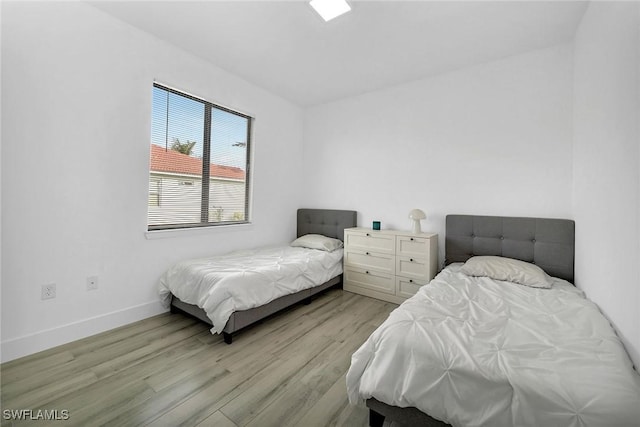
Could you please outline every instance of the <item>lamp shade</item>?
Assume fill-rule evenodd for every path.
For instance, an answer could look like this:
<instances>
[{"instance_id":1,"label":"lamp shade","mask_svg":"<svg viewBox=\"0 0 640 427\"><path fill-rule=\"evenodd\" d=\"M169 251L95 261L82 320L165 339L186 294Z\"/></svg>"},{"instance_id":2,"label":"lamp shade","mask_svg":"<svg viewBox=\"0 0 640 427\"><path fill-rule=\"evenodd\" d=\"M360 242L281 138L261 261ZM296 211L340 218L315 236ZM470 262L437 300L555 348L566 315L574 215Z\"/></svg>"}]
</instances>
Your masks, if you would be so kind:
<instances>
[{"instance_id":1,"label":"lamp shade","mask_svg":"<svg viewBox=\"0 0 640 427\"><path fill-rule=\"evenodd\" d=\"M421 233L421 225L420 221L427 218L425 212L419 209L412 209L409 213L409 218L413 221L412 226L412 232L416 234Z\"/></svg>"},{"instance_id":2,"label":"lamp shade","mask_svg":"<svg viewBox=\"0 0 640 427\"><path fill-rule=\"evenodd\" d=\"M426 215L425 212L419 209L412 209L409 214L409 218L413 220L419 220L426 219Z\"/></svg>"}]
</instances>

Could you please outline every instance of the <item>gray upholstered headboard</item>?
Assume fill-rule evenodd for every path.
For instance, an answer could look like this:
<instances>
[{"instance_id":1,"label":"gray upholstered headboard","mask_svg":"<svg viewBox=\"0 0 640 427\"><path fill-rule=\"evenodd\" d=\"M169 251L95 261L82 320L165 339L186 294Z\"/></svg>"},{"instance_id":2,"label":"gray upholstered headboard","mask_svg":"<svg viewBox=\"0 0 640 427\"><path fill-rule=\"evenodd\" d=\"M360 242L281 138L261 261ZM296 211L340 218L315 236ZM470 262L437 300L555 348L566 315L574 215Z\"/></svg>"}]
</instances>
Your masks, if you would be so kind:
<instances>
[{"instance_id":1,"label":"gray upholstered headboard","mask_svg":"<svg viewBox=\"0 0 640 427\"><path fill-rule=\"evenodd\" d=\"M344 240L344 229L357 226L357 212L349 210L306 209L298 209L297 214L297 237L307 234L321 234L330 237Z\"/></svg>"},{"instance_id":2,"label":"gray upholstered headboard","mask_svg":"<svg viewBox=\"0 0 640 427\"><path fill-rule=\"evenodd\" d=\"M481 255L495 255L518 259L536 264L552 276L574 282L575 223L571 220L561 219L459 215L446 215L445 264L456 262L464 262L472 256Z\"/></svg>"}]
</instances>

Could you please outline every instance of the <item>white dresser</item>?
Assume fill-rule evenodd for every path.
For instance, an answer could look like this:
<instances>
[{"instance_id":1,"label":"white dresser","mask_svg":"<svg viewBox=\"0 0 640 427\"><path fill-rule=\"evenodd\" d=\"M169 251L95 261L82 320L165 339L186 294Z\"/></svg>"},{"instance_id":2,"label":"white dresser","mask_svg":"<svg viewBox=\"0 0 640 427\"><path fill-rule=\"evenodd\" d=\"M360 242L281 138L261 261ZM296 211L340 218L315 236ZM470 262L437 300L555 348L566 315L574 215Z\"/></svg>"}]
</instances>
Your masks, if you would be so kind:
<instances>
[{"instance_id":1,"label":"white dresser","mask_svg":"<svg viewBox=\"0 0 640 427\"><path fill-rule=\"evenodd\" d=\"M387 230L373 230L366 228L346 228L344 236L344 269L343 286L344 290L396 303L400 303L415 294L420 287L427 284L436 275L438 254L437 244L438 238L437 234L429 233L414 234L409 231Z\"/></svg>"}]
</instances>

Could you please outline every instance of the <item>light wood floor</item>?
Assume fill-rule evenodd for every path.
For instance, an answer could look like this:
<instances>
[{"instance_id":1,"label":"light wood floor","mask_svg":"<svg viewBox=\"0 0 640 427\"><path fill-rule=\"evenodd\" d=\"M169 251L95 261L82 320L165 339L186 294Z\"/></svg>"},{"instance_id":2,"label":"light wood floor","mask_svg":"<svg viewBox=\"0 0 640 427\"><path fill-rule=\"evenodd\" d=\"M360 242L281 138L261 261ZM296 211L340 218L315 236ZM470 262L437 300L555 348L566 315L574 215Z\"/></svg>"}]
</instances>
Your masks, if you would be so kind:
<instances>
[{"instance_id":1,"label":"light wood floor","mask_svg":"<svg viewBox=\"0 0 640 427\"><path fill-rule=\"evenodd\" d=\"M1 409L69 410L69 419L57 423L66 426L89 426L98 425L121 426L149 425L156 426L367 426L368 412L364 405L352 406L347 402L345 380L352 354L397 305L334 289L319 296L308 305L297 305L235 335L233 345L225 345L220 335L211 336L207 325L182 315L167 313L1 365ZM26 423L2 420L2 426L21 425ZM33 425L51 425L56 423L33 421Z\"/></svg>"}]
</instances>

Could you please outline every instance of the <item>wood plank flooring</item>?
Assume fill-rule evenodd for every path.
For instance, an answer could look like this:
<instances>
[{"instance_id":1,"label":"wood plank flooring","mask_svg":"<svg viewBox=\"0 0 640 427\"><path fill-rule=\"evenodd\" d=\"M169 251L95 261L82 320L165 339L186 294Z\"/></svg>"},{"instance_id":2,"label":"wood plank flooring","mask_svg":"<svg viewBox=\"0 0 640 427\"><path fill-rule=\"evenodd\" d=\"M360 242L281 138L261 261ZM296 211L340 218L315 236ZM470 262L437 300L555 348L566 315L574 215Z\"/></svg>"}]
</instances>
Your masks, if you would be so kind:
<instances>
[{"instance_id":1,"label":"wood plank flooring","mask_svg":"<svg viewBox=\"0 0 640 427\"><path fill-rule=\"evenodd\" d=\"M309 306L298 304L235 335L233 345L226 345L220 335L211 335L206 324L179 314L163 314L91 337L3 364L0 368L2 410L8 410L68 410L69 419L60 421L2 421L2 426L25 425L108 426L217 426L224 427L247 426L367 426L368 412L364 405L352 406L347 403L345 380L351 355L397 305L335 289L316 297Z\"/></svg>"}]
</instances>

